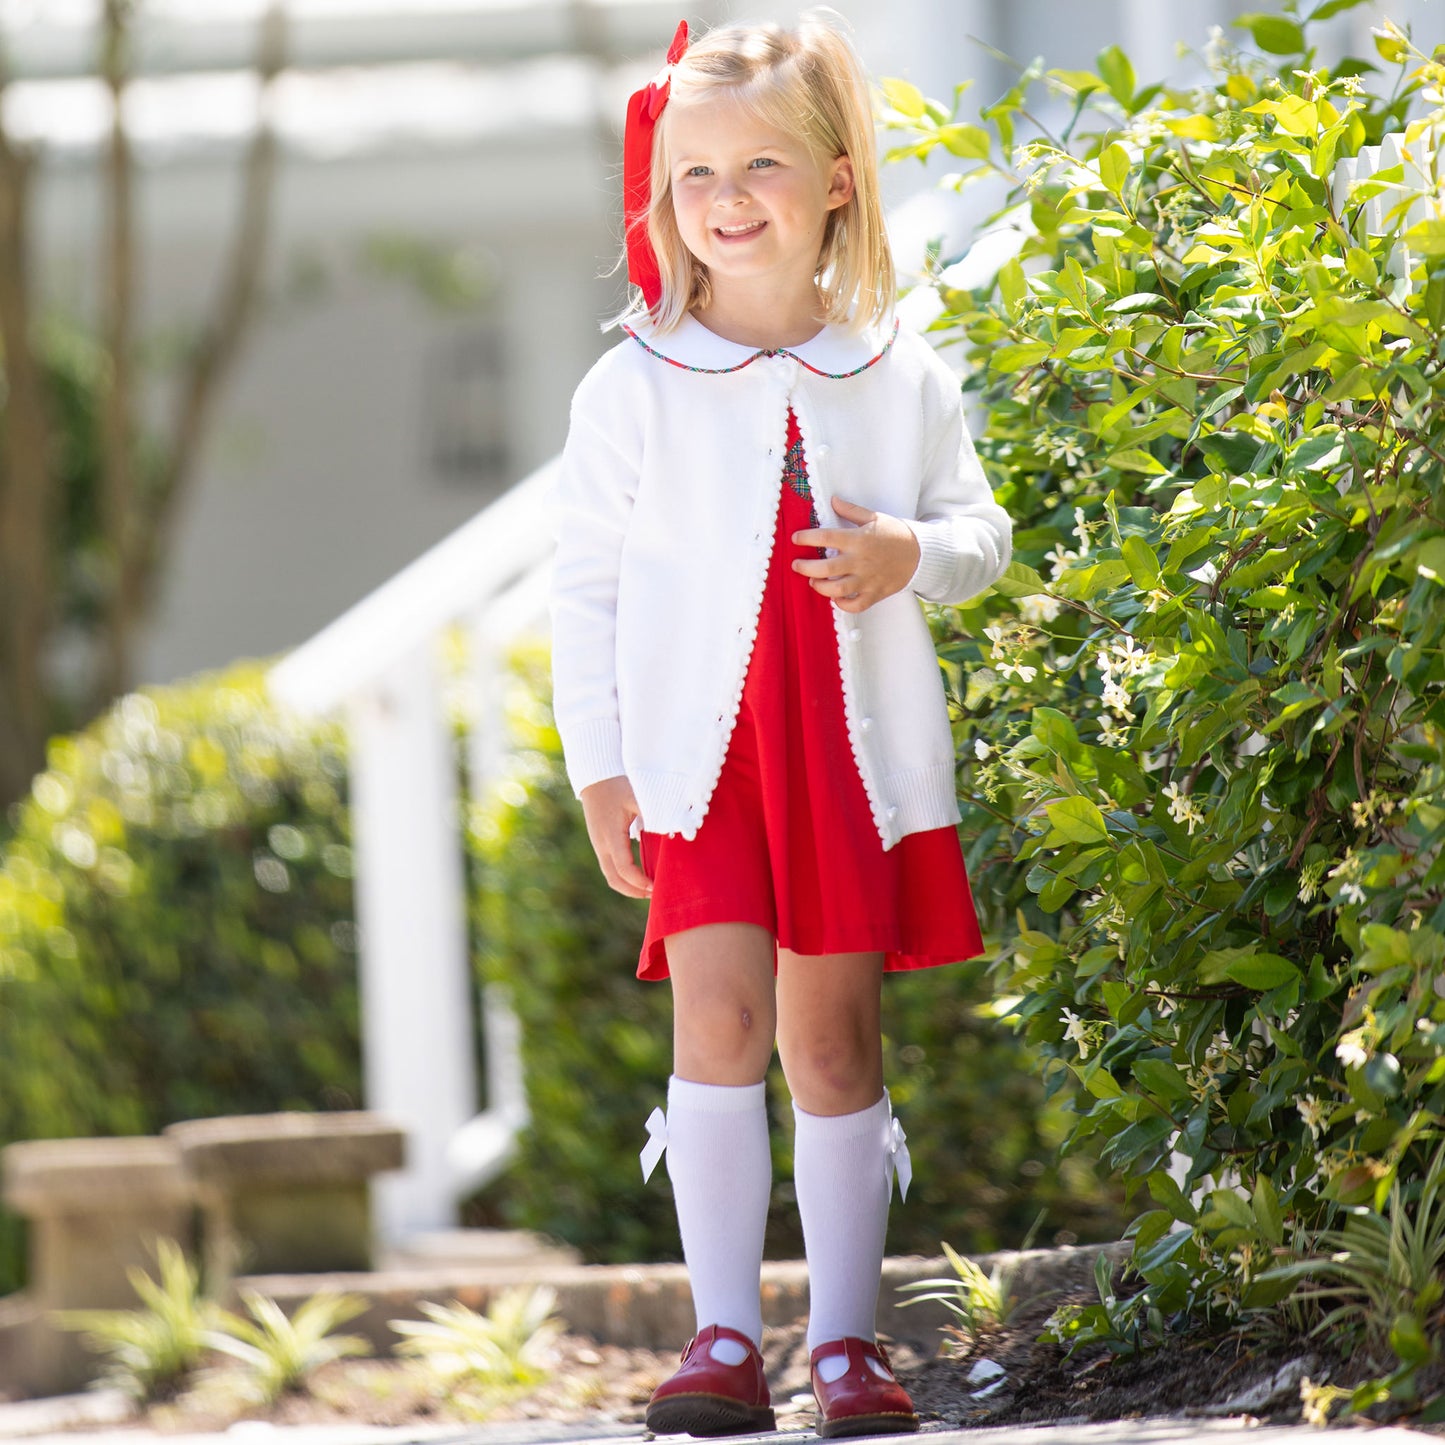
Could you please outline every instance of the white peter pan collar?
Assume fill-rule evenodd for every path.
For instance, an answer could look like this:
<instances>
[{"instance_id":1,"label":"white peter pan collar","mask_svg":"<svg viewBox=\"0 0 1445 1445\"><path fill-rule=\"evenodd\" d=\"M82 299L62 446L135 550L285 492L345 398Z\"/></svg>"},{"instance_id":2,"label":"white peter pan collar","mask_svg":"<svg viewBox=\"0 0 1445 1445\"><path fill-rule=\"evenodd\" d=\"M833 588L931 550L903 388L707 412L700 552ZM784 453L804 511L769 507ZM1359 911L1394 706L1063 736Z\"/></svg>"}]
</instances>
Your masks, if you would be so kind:
<instances>
[{"instance_id":1,"label":"white peter pan collar","mask_svg":"<svg viewBox=\"0 0 1445 1445\"><path fill-rule=\"evenodd\" d=\"M889 351L897 335L898 321L892 317L884 324L873 323L860 332L852 332L835 323L826 324L818 334L798 346L773 350L758 349L725 339L687 313L673 331L659 337L647 317L621 328L655 357L690 371L714 374L740 370L761 357L791 357L815 374L833 379L845 379L871 367Z\"/></svg>"}]
</instances>

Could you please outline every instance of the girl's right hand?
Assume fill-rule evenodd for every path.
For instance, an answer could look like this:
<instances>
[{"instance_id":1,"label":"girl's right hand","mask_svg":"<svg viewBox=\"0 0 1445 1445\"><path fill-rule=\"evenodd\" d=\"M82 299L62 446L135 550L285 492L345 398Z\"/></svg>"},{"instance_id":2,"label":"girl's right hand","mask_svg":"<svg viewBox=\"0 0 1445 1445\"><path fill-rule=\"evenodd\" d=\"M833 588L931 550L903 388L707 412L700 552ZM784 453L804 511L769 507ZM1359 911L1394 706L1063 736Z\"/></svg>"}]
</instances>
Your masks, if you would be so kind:
<instances>
[{"instance_id":1,"label":"girl's right hand","mask_svg":"<svg viewBox=\"0 0 1445 1445\"><path fill-rule=\"evenodd\" d=\"M652 891L652 883L634 859L630 835L631 824L641 813L626 775L619 775L589 785L581 790L580 797L590 840L607 883L616 891L630 897L649 897Z\"/></svg>"}]
</instances>

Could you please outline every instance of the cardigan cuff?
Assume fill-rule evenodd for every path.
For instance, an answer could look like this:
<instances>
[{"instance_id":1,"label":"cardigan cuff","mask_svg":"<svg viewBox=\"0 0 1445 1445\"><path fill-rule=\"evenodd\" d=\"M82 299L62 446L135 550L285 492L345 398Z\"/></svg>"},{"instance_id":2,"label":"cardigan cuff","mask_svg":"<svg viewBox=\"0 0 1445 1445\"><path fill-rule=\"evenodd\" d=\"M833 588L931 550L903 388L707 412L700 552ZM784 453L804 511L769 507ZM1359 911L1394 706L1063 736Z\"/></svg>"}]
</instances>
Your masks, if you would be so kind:
<instances>
[{"instance_id":1,"label":"cardigan cuff","mask_svg":"<svg viewBox=\"0 0 1445 1445\"><path fill-rule=\"evenodd\" d=\"M947 592L953 576L954 564L950 525L947 519L928 522L910 518L902 518L918 539L920 550L920 559L908 585L913 591L927 600L937 600Z\"/></svg>"},{"instance_id":2,"label":"cardigan cuff","mask_svg":"<svg viewBox=\"0 0 1445 1445\"><path fill-rule=\"evenodd\" d=\"M601 718L580 724L569 730L563 740L566 769L576 797L580 798L583 789L595 782L625 774L622 757L620 720L614 718Z\"/></svg>"}]
</instances>

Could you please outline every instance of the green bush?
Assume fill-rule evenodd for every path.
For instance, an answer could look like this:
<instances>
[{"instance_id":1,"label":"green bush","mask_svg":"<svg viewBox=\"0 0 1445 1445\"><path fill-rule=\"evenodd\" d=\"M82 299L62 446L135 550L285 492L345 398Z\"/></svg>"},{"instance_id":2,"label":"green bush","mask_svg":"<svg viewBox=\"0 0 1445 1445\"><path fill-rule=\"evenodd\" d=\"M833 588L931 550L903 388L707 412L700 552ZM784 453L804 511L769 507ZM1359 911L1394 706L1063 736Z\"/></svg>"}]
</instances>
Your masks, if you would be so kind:
<instances>
[{"instance_id":1,"label":"green bush","mask_svg":"<svg viewBox=\"0 0 1445 1445\"><path fill-rule=\"evenodd\" d=\"M1029 70L976 126L896 81L886 91L907 156L945 147L966 160L954 183L1003 177L1022 246L988 283L938 262L936 340L961 347L983 418L978 447L1016 524L1014 566L991 594L956 612L941 654L968 681L960 737L971 828L999 830L990 888L1019 910L997 976L1027 1037L1047 1057L1050 1084L1076 1101L1068 1148L1093 1148L1154 1206L1135 1220L1136 1319L1231 1318L1269 1307L1289 1282L1261 1276L1286 1244L1336 1222L1343 1207L1418 1196L1445 1101L1445 674L1440 643L1445 620L1445 226L1438 197L1444 68L1389 26L1376 43L1384 74L1360 59L1322 68L1295 5L1240 20L1265 56L1215 46L1213 80L1196 90L1139 85L1128 58L1111 46L1094 72ZM1336 163L1396 130L1416 165L1331 190ZM1057 137L1032 129L1030 92L1040 84L1072 101L1072 117ZM1167 1167L1175 1150L1188 1163L1182 1191ZM1359 0L1325 0L1313 17L1349 10ZM1366 224L1378 197L1383 235Z\"/></svg>"},{"instance_id":2,"label":"green bush","mask_svg":"<svg viewBox=\"0 0 1445 1445\"><path fill-rule=\"evenodd\" d=\"M484 977L508 986L522 1022L524 1066L533 1123L522 1139L520 1162L476 1201L484 1215L567 1239L595 1260L677 1258L680 1248L665 1169L644 1187L638 1160L647 1114L664 1102L671 1057L671 990L634 977L646 919L646 903L614 893L601 876L566 775L550 711L547 655L535 649L518 654L509 710L516 751L512 773L472 815L470 837L479 873L477 929ZM1122 1220L1115 1186L1101 1183L1082 1157L1059 1162L1066 1115L1045 1102L1034 1053L993 1018L983 960L884 980L886 1074L915 1165L909 1200L891 1211L889 1246L896 1252L937 1253L941 1237L968 1251L1017 1245L1043 1210L1045 1239L1117 1239ZM775 1186L767 1249L773 1257L797 1257L802 1247L791 1178L791 1107L776 1064L769 1091L774 1126Z\"/></svg>"},{"instance_id":3,"label":"green bush","mask_svg":"<svg viewBox=\"0 0 1445 1445\"><path fill-rule=\"evenodd\" d=\"M20 1139L153 1133L175 1120L232 1113L353 1107L360 1095L359 1027L343 740L338 727L310 728L277 714L264 693L260 668L245 667L178 686L128 695L88 730L50 743L48 767L14 811L14 831L0 857L0 1050L6 1086L0 1092L0 1144ZM19 1222L0 1212L0 1294L22 1283Z\"/></svg>"}]
</instances>

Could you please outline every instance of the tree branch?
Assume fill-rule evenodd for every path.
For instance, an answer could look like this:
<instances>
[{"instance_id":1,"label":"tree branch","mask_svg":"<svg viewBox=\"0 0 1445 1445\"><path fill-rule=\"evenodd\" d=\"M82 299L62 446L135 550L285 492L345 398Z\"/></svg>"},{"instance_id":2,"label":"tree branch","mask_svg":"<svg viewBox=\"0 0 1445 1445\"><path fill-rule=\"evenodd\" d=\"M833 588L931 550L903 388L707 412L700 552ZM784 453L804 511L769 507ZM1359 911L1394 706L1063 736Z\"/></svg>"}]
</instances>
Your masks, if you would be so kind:
<instances>
[{"instance_id":1,"label":"tree branch","mask_svg":"<svg viewBox=\"0 0 1445 1445\"><path fill-rule=\"evenodd\" d=\"M277 146L268 108L273 81L284 65L286 29L283 3L274 0L263 20L256 68L259 84L257 128L246 159L242 212L214 316L196 344L177 407L172 438L146 511L143 547L126 560L136 591L143 604L149 606L163 560L168 555L183 497L192 476L207 423L221 385L238 352L252 318L268 233Z\"/></svg>"},{"instance_id":2,"label":"tree branch","mask_svg":"<svg viewBox=\"0 0 1445 1445\"><path fill-rule=\"evenodd\" d=\"M107 151L107 204L101 333L110 368L100 413L100 517L110 574L102 630L104 646L96 680L98 706L126 690L131 674L131 643L137 608L128 583L127 560L135 549L140 519L136 516L133 429L134 389L133 380L135 263L134 259L133 160L122 108L129 67L130 0L105 0L102 21L100 71L111 98L112 116Z\"/></svg>"},{"instance_id":3,"label":"tree branch","mask_svg":"<svg viewBox=\"0 0 1445 1445\"><path fill-rule=\"evenodd\" d=\"M0 807L19 796L43 762L48 720L41 664L53 621L52 578L58 482L51 468L51 428L43 370L33 344L27 235L33 156L17 148L0 122L0 346L3 350L5 387L4 426L0 428ZM7 78L0 73L0 98Z\"/></svg>"}]
</instances>

